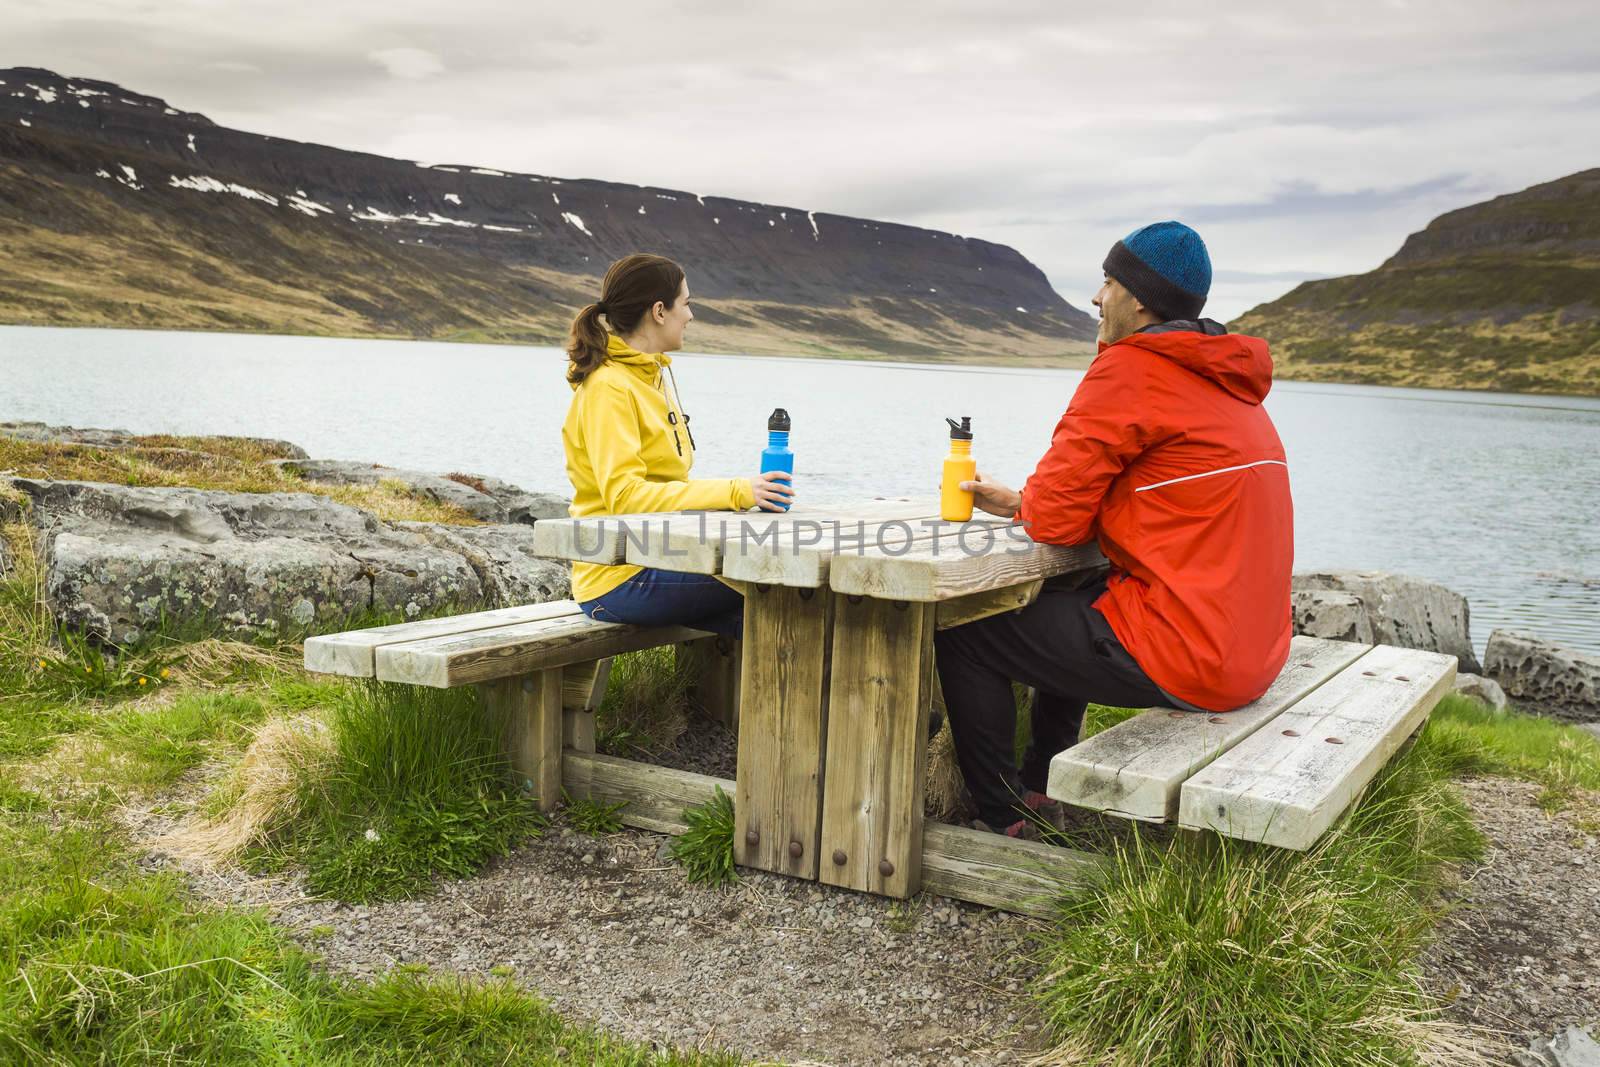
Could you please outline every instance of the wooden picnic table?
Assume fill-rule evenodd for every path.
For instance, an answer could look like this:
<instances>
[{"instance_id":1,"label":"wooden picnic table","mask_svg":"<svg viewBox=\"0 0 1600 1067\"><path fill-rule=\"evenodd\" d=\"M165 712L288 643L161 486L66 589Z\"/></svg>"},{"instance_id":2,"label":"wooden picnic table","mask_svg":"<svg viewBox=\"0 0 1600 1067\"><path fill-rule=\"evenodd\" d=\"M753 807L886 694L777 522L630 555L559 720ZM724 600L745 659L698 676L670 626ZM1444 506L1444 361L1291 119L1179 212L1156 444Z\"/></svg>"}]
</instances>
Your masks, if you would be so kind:
<instances>
[{"instance_id":1,"label":"wooden picnic table","mask_svg":"<svg viewBox=\"0 0 1600 1067\"><path fill-rule=\"evenodd\" d=\"M797 506L787 513L691 512L542 521L535 527L539 553L577 561L622 563L715 576L745 594L745 614L738 677L739 704L735 860L742 865L903 899L923 886L925 861L941 867L940 884L985 882L986 835L942 827L939 847L928 846L923 821L928 715L934 699L933 633L940 629L1027 605L1049 577L1099 568L1106 563L1095 545L1055 546L1032 543L1019 524L977 513L969 523L941 522L936 497L875 499L848 504ZM1089 858L1041 846L1039 862L1057 867Z\"/></svg>"}]
</instances>

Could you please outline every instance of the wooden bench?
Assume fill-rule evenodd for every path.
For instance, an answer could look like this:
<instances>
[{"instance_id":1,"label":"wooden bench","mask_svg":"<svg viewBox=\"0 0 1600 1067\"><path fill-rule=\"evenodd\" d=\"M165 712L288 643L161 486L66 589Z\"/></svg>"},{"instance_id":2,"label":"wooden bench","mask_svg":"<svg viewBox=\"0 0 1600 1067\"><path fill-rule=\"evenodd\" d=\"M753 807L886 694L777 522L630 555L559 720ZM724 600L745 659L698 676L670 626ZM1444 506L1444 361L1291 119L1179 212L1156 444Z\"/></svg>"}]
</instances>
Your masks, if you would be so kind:
<instances>
[{"instance_id":1,"label":"wooden bench","mask_svg":"<svg viewBox=\"0 0 1600 1067\"><path fill-rule=\"evenodd\" d=\"M1287 665L1265 695L1254 703L1223 715L1158 708L1145 711L1053 757L1047 795L1071 804L1131 819L1159 822L1297 850L1308 849L1349 809L1380 769L1421 727L1455 678L1457 658L1425 651L1294 637Z\"/></svg>"},{"instance_id":2,"label":"wooden bench","mask_svg":"<svg viewBox=\"0 0 1600 1067\"><path fill-rule=\"evenodd\" d=\"M506 743L512 769L545 811L559 803L563 786L575 794L587 794L595 745L594 717L607 688L612 656L673 643L681 657L694 660L700 681L695 695L710 714L731 726L737 720L738 644L684 626L644 627L588 619L572 599L485 611L313 637L304 644L304 664L309 671L441 688L477 684L487 704L504 716L508 732ZM578 763L564 776L562 763L575 754Z\"/></svg>"}]
</instances>

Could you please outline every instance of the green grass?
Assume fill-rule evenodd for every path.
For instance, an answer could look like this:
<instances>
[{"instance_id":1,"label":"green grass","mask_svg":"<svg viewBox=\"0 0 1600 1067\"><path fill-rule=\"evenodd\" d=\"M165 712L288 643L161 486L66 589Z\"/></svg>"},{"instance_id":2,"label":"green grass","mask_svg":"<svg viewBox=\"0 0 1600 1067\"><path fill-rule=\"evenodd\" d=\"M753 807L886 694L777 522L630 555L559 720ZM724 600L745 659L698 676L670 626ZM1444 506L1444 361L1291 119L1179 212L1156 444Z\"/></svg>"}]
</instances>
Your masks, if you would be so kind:
<instances>
[{"instance_id":1,"label":"green grass","mask_svg":"<svg viewBox=\"0 0 1600 1067\"><path fill-rule=\"evenodd\" d=\"M1135 833L1132 845L1114 844L1108 876L1100 884L1060 898L1056 921L1039 941L1043 974L1034 988L1064 1057L1087 1063L1152 1065L1353 1064L1420 1064L1420 1039L1440 1007L1419 985L1414 966L1440 912L1439 890L1447 865L1477 857L1481 842L1461 801L1446 784L1450 766L1419 746L1390 766L1356 813L1306 854L1214 838L1160 842L1150 832Z\"/></svg>"},{"instance_id":2,"label":"green grass","mask_svg":"<svg viewBox=\"0 0 1600 1067\"><path fill-rule=\"evenodd\" d=\"M1545 786L1540 803L1551 811L1564 805L1578 789L1600 790L1600 739L1567 725L1548 719L1511 712L1497 713L1480 702L1458 695L1449 695L1435 709L1419 745L1456 774L1486 774L1530 780Z\"/></svg>"},{"instance_id":3,"label":"green grass","mask_svg":"<svg viewBox=\"0 0 1600 1067\"><path fill-rule=\"evenodd\" d=\"M113 753L130 758L120 778L125 783L147 788L169 785L220 748L241 746L249 737L250 728L268 715L268 703L256 694L225 692L190 692L179 695L170 703L132 709L108 721L104 727Z\"/></svg>"},{"instance_id":4,"label":"green grass","mask_svg":"<svg viewBox=\"0 0 1600 1067\"><path fill-rule=\"evenodd\" d=\"M67 1065L139 1063L239 1065L313 1064L352 1067L416 1063L489 1067L509 1063L592 1063L616 1067L652 1065L732 1065L732 1056L657 1052L566 1023L543 1002L506 980L470 981L399 971L374 982L349 981L325 973L260 913L202 908L186 898L176 877L142 873L132 866L125 842L108 828L104 810L91 803L53 814L31 804L19 815L10 793L2 793L6 818L0 822L0 1063Z\"/></svg>"},{"instance_id":5,"label":"green grass","mask_svg":"<svg viewBox=\"0 0 1600 1067\"><path fill-rule=\"evenodd\" d=\"M686 729L689 704L688 694L694 680L688 671L679 669L675 650L668 645L619 656L614 659L606 694L596 716L597 747L603 752L620 756L645 757L672 746Z\"/></svg>"},{"instance_id":6,"label":"green grass","mask_svg":"<svg viewBox=\"0 0 1600 1067\"><path fill-rule=\"evenodd\" d=\"M609 804L601 803L586 797L572 797L563 791L564 806L562 814L567 824L580 833L595 835L616 833L624 827L619 814L626 805L626 801Z\"/></svg>"},{"instance_id":7,"label":"green grass","mask_svg":"<svg viewBox=\"0 0 1600 1067\"><path fill-rule=\"evenodd\" d=\"M255 852L255 862L267 867L297 862L306 866L308 891L348 901L371 901L416 895L439 877L464 878L543 828L544 820L513 782L502 749L503 725L479 699L475 689L434 690L421 687L369 683L348 688L333 706L330 720L331 753L327 761L304 768L291 820L270 829L268 846Z\"/></svg>"},{"instance_id":8,"label":"green grass","mask_svg":"<svg viewBox=\"0 0 1600 1067\"><path fill-rule=\"evenodd\" d=\"M719 786L714 788L713 798L705 804L684 810L684 817L689 829L670 843L671 854L683 866L688 882L712 885L729 884L738 878L733 858L734 830L734 809L732 800Z\"/></svg>"}]
</instances>

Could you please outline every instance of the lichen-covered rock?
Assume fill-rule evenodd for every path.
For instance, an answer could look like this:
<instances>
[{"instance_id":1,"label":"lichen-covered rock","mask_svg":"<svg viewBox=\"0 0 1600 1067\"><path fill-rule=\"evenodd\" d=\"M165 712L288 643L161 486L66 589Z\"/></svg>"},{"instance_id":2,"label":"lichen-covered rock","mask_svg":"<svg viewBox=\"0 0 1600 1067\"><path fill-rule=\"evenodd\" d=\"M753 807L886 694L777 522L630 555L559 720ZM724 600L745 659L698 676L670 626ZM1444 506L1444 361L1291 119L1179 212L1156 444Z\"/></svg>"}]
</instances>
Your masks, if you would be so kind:
<instances>
[{"instance_id":1,"label":"lichen-covered rock","mask_svg":"<svg viewBox=\"0 0 1600 1067\"><path fill-rule=\"evenodd\" d=\"M12 483L32 498L49 605L60 622L117 644L134 641L163 624L202 623L227 631L260 634L337 620L373 609L398 609L410 616L449 605L475 609L487 600L476 570L461 553L442 548L414 533L393 529L364 511L310 494L288 493L261 494L16 479Z\"/></svg>"},{"instance_id":2,"label":"lichen-covered rock","mask_svg":"<svg viewBox=\"0 0 1600 1067\"><path fill-rule=\"evenodd\" d=\"M1480 675L1458 672L1453 685L1454 692L1479 701L1498 711L1506 709L1508 702L1507 696L1501 686L1493 680Z\"/></svg>"},{"instance_id":3,"label":"lichen-covered rock","mask_svg":"<svg viewBox=\"0 0 1600 1067\"><path fill-rule=\"evenodd\" d=\"M1374 644L1373 627L1361 599L1353 594L1324 590L1294 590L1290 593L1294 633L1326 639Z\"/></svg>"},{"instance_id":4,"label":"lichen-covered rock","mask_svg":"<svg viewBox=\"0 0 1600 1067\"><path fill-rule=\"evenodd\" d=\"M566 562L537 556L533 550L533 527L516 523L478 526L456 526L434 523L401 522L394 524L398 529L415 533L434 545L458 553L465 558L477 574L488 606L501 607L563 599L570 596L570 566Z\"/></svg>"},{"instance_id":5,"label":"lichen-covered rock","mask_svg":"<svg viewBox=\"0 0 1600 1067\"><path fill-rule=\"evenodd\" d=\"M1564 647L1522 631L1496 630L1490 636L1486 652L1486 673L1497 681L1511 697L1537 705L1554 717L1587 722L1600 721L1600 657Z\"/></svg>"},{"instance_id":6,"label":"lichen-covered rock","mask_svg":"<svg viewBox=\"0 0 1600 1067\"><path fill-rule=\"evenodd\" d=\"M486 523L521 523L530 525L542 518L566 518L569 504L564 498L551 494L529 492L498 479L464 474L446 475L396 468L356 460L280 460L278 465L310 481L338 485L373 485L385 480L397 481L437 502L457 506L474 518Z\"/></svg>"},{"instance_id":7,"label":"lichen-covered rock","mask_svg":"<svg viewBox=\"0 0 1600 1067\"><path fill-rule=\"evenodd\" d=\"M108 448L127 447L137 444L136 435L126 430L51 426L37 422L0 422L0 436L39 442L81 444ZM222 439L253 442L261 445L273 454L286 457L306 458L307 453L298 446L282 440L250 437L226 437Z\"/></svg>"},{"instance_id":8,"label":"lichen-covered rock","mask_svg":"<svg viewBox=\"0 0 1600 1067\"><path fill-rule=\"evenodd\" d=\"M1295 593L1318 592L1343 593L1355 598L1366 619L1366 630L1355 625L1352 632L1365 636L1344 638L1439 652L1457 656L1461 672L1483 673L1470 639L1469 608L1466 598L1438 584L1403 575L1377 571L1302 572L1293 576L1292 587ZM1343 619L1343 613L1354 611L1354 606L1342 599L1322 600L1323 614Z\"/></svg>"}]
</instances>

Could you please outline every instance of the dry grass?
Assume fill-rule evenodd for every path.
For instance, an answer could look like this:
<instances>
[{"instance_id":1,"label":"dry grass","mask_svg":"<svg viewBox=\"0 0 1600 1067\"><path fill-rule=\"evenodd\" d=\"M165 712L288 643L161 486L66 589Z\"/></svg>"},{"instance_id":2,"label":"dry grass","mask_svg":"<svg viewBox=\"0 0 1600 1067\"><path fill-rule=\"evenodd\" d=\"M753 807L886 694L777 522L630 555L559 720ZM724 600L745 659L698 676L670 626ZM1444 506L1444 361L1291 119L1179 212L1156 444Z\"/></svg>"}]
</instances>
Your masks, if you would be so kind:
<instances>
[{"instance_id":1,"label":"dry grass","mask_svg":"<svg viewBox=\"0 0 1600 1067\"><path fill-rule=\"evenodd\" d=\"M396 479L384 479L373 485L333 485L307 480L271 462L286 457L272 443L230 437L134 437L128 445L108 446L27 441L0 436L0 472L31 479L98 482L132 486L179 487L252 493L293 492L310 493L369 511L382 521L417 521L470 525L478 522L458 506L439 502ZM6 485L8 499L21 496Z\"/></svg>"},{"instance_id":2,"label":"dry grass","mask_svg":"<svg viewBox=\"0 0 1600 1067\"><path fill-rule=\"evenodd\" d=\"M311 714L269 720L259 730L236 768L213 796L212 813L199 813L161 841L162 846L177 855L212 864L233 861L249 847L264 845L273 831L293 821L300 813L303 783L324 773L334 756L333 736L325 723Z\"/></svg>"},{"instance_id":3,"label":"dry grass","mask_svg":"<svg viewBox=\"0 0 1600 1067\"><path fill-rule=\"evenodd\" d=\"M929 743L925 787L925 811L928 816L945 822L962 813L967 803L966 790L955 755L953 739L947 722Z\"/></svg>"}]
</instances>

